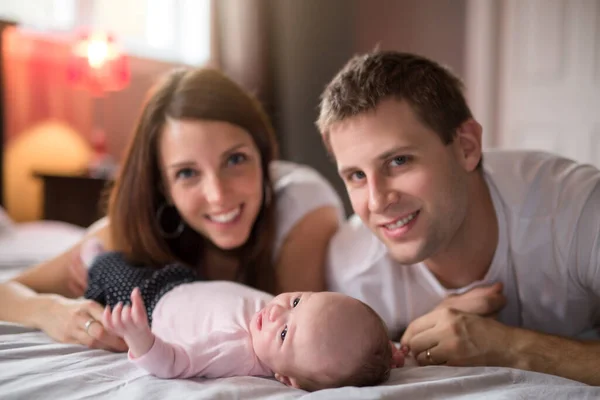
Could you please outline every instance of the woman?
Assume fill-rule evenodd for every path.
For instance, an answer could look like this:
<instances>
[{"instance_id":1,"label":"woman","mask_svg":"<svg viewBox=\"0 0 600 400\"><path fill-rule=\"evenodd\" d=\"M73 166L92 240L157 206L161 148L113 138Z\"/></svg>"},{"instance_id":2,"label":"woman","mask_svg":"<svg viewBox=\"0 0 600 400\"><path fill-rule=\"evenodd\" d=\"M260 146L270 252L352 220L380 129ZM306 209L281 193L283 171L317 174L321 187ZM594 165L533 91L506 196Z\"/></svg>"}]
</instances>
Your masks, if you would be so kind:
<instances>
[{"instance_id":1,"label":"woman","mask_svg":"<svg viewBox=\"0 0 600 400\"><path fill-rule=\"evenodd\" d=\"M123 342L105 331L101 323L103 307L94 301L79 299L87 283L87 273L79 261L82 245L98 240L103 249L123 252L129 262L157 268L173 262L181 262L199 270L205 279L238 281L274 294L292 291L317 291L325 288L323 267L327 245L342 216L341 202L330 185L312 169L288 163L274 161L277 153L273 129L260 105L238 86L219 72L208 69L176 70L157 86L145 104L109 200L109 221L103 221L70 251L24 272L13 280L0 285L0 320L10 321L41 329L57 341L82 344L90 347L121 351L126 349Z\"/></svg>"}]
</instances>

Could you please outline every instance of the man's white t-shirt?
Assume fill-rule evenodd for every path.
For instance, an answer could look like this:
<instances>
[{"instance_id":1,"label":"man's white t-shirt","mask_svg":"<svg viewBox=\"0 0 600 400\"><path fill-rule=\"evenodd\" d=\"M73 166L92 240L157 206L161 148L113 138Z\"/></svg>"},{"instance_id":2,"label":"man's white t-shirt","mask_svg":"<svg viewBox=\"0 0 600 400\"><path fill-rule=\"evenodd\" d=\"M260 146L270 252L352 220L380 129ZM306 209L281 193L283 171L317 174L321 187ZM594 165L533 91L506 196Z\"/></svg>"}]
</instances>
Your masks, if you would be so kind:
<instances>
[{"instance_id":1,"label":"man's white t-shirt","mask_svg":"<svg viewBox=\"0 0 600 400\"><path fill-rule=\"evenodd\" d=\"M498 151L484 154L484 175L489 187L499 224L499 242L491 265L484 279L459 289L445 289L423 263L403 266L391 259L383 243L354 215L332 239L328 256L328 281L330 290L339 291L364 301L376 310L388 325L390 337L397 338L410 322L432 310L447 295L461 293L477 286L503 282L507 302L498 319L506 324L558 335L577 336L600 324L600 171L592 166L577 164L569 160L540 152Z\"/></svg>"}]
</instances>

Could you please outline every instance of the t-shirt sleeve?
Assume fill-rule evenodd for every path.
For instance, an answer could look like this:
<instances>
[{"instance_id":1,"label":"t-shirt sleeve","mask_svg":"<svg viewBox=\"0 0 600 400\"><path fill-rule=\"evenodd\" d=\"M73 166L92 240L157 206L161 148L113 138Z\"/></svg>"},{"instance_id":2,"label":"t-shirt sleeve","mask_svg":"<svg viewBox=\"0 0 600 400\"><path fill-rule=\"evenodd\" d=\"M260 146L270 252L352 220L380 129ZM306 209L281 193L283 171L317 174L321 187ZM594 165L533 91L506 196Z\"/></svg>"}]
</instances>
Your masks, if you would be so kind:
<instances>
[{"instance_id":1,"label":"t-shirt sleeve","mask_svg":"<svg viewBox=\"0 0 600 400\"><path fill-rule=\"evenodd\" d=\"M304 166L296 166L292 171L279 178L275 183L275 193L277 201L277 223L276 236L273 255L277 258L282 245L292 229L309 213L321 207L330 206L337 208L340 221L344 220L344 211L341 199L330 183L314 169Z\"/></svg>"},{"instance_id":2,"label":"t-shirt sleeve","mask_svg":"<svg viewBox=\"0 0 600 400\"><path fill-rule=\"evenodd\" d=\"M102 244L96 237L91 237L86 240L83 243L80 250L80 257L82 261L83 266L89 269L92 266L93 262L98 255L102 254L105 250L102 245ZM104 217L91 224L86 230L86 235L88 236L95 233L99 230L107 226L109 222L108 217Z\"/></svg>"},{"instance_id":3,"label":"t-shirt sleeve","mask_svg":"<svg viewBox=\"0 0 600 400\"><path fill-rule=\"evenodd\" d=\"M579 280L585 288L592 291L596 298L600 299L600 182L598 182L585 204L582 210L577 227L575 241L575 250L577 257Z\"/></svg>"},{"instance_id":4,"label":"t-shirt sleeve","mask_svg":"<svg viewBox=\"0 0 600 400\"><path fill-rule=\"evenodd\" d=\"M109 222L109 217L105 216L96 221L89 226L86 230L86 234L90 234L94 233L103 228L107 226Z\"/></svg>"}]
</instances>

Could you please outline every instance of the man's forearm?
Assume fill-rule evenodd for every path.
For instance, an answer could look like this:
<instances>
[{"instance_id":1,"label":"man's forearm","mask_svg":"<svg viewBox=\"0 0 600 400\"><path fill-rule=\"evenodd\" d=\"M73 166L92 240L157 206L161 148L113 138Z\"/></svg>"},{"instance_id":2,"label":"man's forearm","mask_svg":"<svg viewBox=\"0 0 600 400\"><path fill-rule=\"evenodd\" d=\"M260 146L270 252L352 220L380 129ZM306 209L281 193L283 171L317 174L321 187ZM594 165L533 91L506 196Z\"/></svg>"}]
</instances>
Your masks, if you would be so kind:
<instances>
[{"instance_id":1,"label":"man's forearm","mask_svg":"<svg viewBox=\"0 0 600 400\"><path fill-rule=\"evenodd\" d=\"M507 343L509 347L504 357L500 358L500 362L503 366L550 374L559 376L596 386L600 386L600 341L579 341L517 328L511 328Z\"/></svg>"}]
</instances>

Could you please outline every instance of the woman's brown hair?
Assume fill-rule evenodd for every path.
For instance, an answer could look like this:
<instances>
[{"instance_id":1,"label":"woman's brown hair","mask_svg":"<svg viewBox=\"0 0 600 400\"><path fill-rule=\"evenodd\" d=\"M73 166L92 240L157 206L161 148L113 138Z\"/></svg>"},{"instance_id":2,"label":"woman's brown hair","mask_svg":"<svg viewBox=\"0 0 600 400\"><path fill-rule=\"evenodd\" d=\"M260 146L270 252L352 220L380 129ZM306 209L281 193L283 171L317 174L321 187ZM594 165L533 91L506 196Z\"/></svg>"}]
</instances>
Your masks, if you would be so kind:
<instances>
[{"instance_id":1,"label":"woman's brown hair","mask_svg":"<svg viewBox=\"0 0 600 400\"><path fill-rule=\"evenodd\" d=\"M262 205L247 242L239 249L230 252L240 259L238 281L273 293L275 282L272 257L275 225L275 200L268 166L277 156L277 148L273 128L265 112L256 99L220 72L210 69L173 70L151 92L144 105L109 200L110 230L115 249L124 253L131 262L159 268L171 262L181 262L195 268L199 266L205 249L209 246L208 240L187 225L177 238L165 239L161 233L161 226L176 227L181 219L177 212L163 214L160 221L156 220L158 209L167 201L164 193L159 160L159 139L167 119L182 120L210 120L227 122L245 129L252 137L261 155L264 189Z\"/></svg>"}]
</instances>

